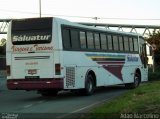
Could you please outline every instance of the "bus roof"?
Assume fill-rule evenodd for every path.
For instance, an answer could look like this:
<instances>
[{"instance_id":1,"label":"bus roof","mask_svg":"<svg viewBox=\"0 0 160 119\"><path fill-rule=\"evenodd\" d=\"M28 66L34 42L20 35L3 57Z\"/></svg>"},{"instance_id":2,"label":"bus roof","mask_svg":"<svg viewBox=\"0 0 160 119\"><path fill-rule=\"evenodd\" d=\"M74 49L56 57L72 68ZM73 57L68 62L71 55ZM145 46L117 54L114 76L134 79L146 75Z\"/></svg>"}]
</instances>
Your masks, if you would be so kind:
<instances>
[{"instance_id":1,"label":"bus roof","mask_svg":"<svg viewBox=\"0 0 160 119\"><path fill-rule=\"evenodd\" d=\"M141 34L135 33L126 32L122 31L114 30L103 28L92 26L85 25L78 23L69 21L69 20L64 19L56 17L42 17L40 18L30 18L16 19L11 20L14 21L24 21L22 20L26 21L24 20L40 19L51 19L51 18L55 20L58 24L66 25L74 27L79 27L80 28L93 30L98 31L102 31L111 33L120 34L124 34L129 36L142 37L143 39L143 36Z\"/></svg>"},{"instance_id":2,"label":"bus roof","mask_svg":"<svg viewBox=\"0 0 160 119\"><path fill-rule=\"evenodd\" d=\"M136 36L143 37L141 34L136 33L126 32L122 31L114 30L103 28L92 26L84 25L79 23L68 21L70 20L66 20L61 18L53 17L53 19L54 19L61 24L66 25L72 26L75 27L73 26L77 27L89 29L103 31L113 33L119 34L123 34L138 37Z\"/></svg>"}]
</instances>

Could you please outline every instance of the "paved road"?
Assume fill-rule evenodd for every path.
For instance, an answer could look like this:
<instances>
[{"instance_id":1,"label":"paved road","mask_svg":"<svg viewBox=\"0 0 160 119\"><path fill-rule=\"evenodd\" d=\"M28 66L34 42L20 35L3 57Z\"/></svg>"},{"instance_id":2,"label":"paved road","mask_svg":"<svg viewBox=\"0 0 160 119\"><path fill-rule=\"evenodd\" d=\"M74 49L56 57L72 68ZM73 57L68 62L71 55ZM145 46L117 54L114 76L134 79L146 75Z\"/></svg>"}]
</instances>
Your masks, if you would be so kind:
<instances>
[{"instance_id":1,"label":"paved road","mask_svg":"<svg viewBox=\"0 0 160 119\"><path fill-rule=\"evenodd\" d=\"M46 117L50 117L49 119L53 118L52 117L60 119L63 118L76 116L80 116L80 114L87 113L90 109L103 103L110 100L115 97L122 94L122 93L126 92L126 88L125 90L124 87L120 86L116 86L114 87L100 88L96 90L95 94L91 96L78 96L77 94L69 92L70 91L64 91L59 93L58 96L52 97L43 97L40 95L35 92L37 91L29 91L31 92L22 91L8 90L5 88L2 90L0 90L0 110L1 116L0 114L0 119L6 117L11 117L17 119L17 117L21 119L22 117L26 117L26 119L31 119L35 117L37 119L41 118L42 119L44 118L47 119Z\"/></svg>"}]
</instances>

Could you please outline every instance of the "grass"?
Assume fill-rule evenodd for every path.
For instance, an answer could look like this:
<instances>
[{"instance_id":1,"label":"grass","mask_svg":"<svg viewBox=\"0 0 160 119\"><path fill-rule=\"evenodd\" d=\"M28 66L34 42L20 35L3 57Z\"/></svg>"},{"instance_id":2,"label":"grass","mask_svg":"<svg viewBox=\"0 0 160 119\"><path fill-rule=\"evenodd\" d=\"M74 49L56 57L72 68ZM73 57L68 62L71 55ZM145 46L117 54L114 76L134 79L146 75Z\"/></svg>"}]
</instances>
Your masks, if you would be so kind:
<instances>
[{"instance_id":1,"label":"grass","mask_svg":"<svg viewBox=\"0 0 160 119\"><path fill-rule=\"evenodd\" d=\"M152 72L152 69L149 69L149 82L145 83L144 83L137 88L132 90L130 90L126 93L112 100L111 101L99 106L98 107L93 109L89 114L85 115L85 118L94 119L102 119L125 118L152 118L156 119L160 118L160 66L155 68L155 72Z\"/></svg>"},{"instance_id":2,"label":"grass","mask_svg":"<svg viewBox=\"0 0 160 119\"><path fill-rule=\"evenodd\" d=\"M160 119L160 81L152 81L154 82L146 83L145 83L136 89L132 90L130 90L125 94L117 98L116 98L110 102L105 103L105 104L100 106L95 109L93 109L89 115L88 114L87 118L94 119L103 119L110 118L108 119L115 118L120 118L128 116L133 116L133 114L151 114L149 113L158 114L156 115L150 115L153 116L159 116ZM142 116L144 115L139 115Z\"/></svg>"}]
</instances>

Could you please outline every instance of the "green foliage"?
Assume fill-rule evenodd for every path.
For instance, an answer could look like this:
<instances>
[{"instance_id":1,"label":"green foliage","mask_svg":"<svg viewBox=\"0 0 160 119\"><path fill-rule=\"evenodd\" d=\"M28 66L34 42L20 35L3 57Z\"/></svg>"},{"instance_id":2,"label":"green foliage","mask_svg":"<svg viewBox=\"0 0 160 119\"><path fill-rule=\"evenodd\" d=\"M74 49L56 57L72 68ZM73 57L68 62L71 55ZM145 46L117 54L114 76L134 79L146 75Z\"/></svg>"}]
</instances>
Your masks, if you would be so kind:
<instances>
[{"instance_id":1,"label":"green foliage","mask_svg":"<svg viewBox=\"0 0 160 119\"><path fill-rule=\"evenodd\" d=\"M160 85L160 81L154 81L156 82L146 83L142 85L136 89L132 90L129 90L128 92L121 96L117 98L113 99L109 102L107 102L93 110L88 117L90 119L103 119L110 118L108 119L116 118L120 118L123 116L131 115L132 116L135 114L152 114L150 113L156 114L160 112L160 91L159 89ZM128 114L126 115L124 114Z\"/></svg>"},{"instance_id":2,"label":"green foliage","mask_svg":"<svg viewBox=\"0 0 160 119\"><path fill-rule=\"evenodd\" d=\"M148 80L151 81L153 81L160 80L160 71L159 73L160 69L160 66L156 66L158 67L155 67L155 69L154 73L152 68L149 68L148 76Z\"/></svg>"},{"instance_id":3,"label":"green foliage","mask_svg":"<svg viewBox=\"0 0 160 119\"><path fill-rule=\"evenodd\" d=\"M154 29L153 33L148 37L150 38L146 38L146 41L150 44L155 44L157 48L158 52L160 49L160 32L158 31L157 33Z\"/></svg>"},{"instance_id":4,"label":"green foliage","mask_svg":"<svg viewBox=\"0 0 160 119\"><path fill-rule=\"evenodd\" d=\"M153 33L148 37L150 38L146 38L146 40L149 44L153 45L151 44L155 44L156 46L156 50L154 52L154 56L155 64L158 65L156 64L160 65L160 32L158 31L157 33L154 29Z\"/></svg>"}]
</instances>

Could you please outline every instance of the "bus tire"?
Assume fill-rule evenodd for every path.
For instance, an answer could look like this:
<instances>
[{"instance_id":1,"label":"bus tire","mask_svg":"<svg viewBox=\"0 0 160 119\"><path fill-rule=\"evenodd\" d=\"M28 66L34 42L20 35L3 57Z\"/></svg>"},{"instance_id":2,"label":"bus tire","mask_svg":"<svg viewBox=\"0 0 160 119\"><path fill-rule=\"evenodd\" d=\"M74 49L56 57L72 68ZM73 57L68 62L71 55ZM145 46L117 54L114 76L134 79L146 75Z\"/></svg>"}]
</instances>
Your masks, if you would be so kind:
<instances>
[{"instance_id":1,"label":"bus tire","mask_svg":"<svg viewBox=\"0 0 160 119\"><path fill-rule=\"evenodd\" d=\"M85 87L82 91L84 95L88 96L93 94L95 90L96 87L93 76L90 74L88 74L86 78L85 85Z\"/></svg>"},{"instance_id":2,"label":"bus tire","mask_svg":"<svg viewBox=\"0 0 160 119\"><path fill-rule=\"evenodd\" d=\"M141 81L140 79L141 79L140 73L136 72L134 75L134 82L133 83L129 83L125 84L125 87L129 89L133 89L138 87Z\"/></svg>"}]
</instances>

